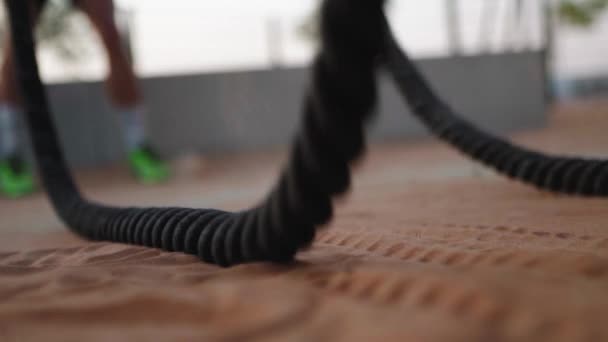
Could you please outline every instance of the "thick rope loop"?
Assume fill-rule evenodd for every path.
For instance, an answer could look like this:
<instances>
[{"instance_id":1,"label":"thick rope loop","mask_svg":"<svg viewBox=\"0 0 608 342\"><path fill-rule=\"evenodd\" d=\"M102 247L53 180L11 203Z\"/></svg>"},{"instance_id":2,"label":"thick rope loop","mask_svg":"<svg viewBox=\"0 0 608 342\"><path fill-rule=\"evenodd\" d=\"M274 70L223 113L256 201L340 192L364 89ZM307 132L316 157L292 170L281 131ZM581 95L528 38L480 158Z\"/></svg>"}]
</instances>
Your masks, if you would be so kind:
<instances>
[{"instance_id":1,"label":"thick rope loop","mask_svg":"<svg viewBox=\"0 0 608 342\"><path fill-rule=\"evenodd\" d=\"M17 57L19 81L26 104L27 119L42 179L57 213L72 230L86 238L136 244L197 255L203 261L225 266L246 262L263 261L287 262L291 260L298 250L305 248L312 242L317 228L327 223L332 217L332 198L347 191L350 185L350 163L361 155L364 149L363 120L372 113L376 100L375 70L383 39L382 0L353 1L349 0L328 0L323 4L321 49L313 65L310 91L305 99L301 126L294 141L290 158L275 186L263 202L251 209L233 213L210 209L160 208L117 208L94 204L81 197L66 165L51 118L45 92L39 78L27 6L24 0L5 0L9 10L13 40Z\"/></svg>"},{"instance_id":2,"label":"thick rope loop","mask_svg":"<svg viewBox=\"0 0 608 342\"><path fill-rule=\"evenodd\" d=\"M534 186L540 189L554 192L584 196L608 196L608 170L606 161L597 159L572 157L553 156L514 145L503 139L494 136L479 129L459 116L437 96L411 60L398 45L387 26L383 60L398 88L414 113L431 132L466 155L494 169L501 174Z\"/></svg>"},{"instance_id":3,"label":"thick rope loop","mask_svg":"<svg viewBox=\"0 0 608 342\"><path fill-rule=\"evenodd\" d=\"M211 209L111 207L89 202L80 195L65 162L51 117L47 100L38 72L27 2L22 0L5 0L8 9L17 64L17 73L25 104L28 125L42 179L55 210L71 230L87 238L141 245L197 255L201 260L223 266L260 261L289 262L298 251L310 245L318 228L329 222L332 216L332 200L350 188L350 164L362 154L365 148L364 124L372 114L377 99L376 72L380 62L388 68L402 93L417 116L433 133L465 153L504 174L549 190L586 195L608 195L608 165L607 161L552 157L527 150L485 133L456 115L433 92L414 65L393 39L383 11L384 0L324 0L321 14L321 47L312 67L310 86L303 105L302 122L293 142L290 157L273 189L261 203L250 209L234 213Z\"/></svg>"}]
</instances>

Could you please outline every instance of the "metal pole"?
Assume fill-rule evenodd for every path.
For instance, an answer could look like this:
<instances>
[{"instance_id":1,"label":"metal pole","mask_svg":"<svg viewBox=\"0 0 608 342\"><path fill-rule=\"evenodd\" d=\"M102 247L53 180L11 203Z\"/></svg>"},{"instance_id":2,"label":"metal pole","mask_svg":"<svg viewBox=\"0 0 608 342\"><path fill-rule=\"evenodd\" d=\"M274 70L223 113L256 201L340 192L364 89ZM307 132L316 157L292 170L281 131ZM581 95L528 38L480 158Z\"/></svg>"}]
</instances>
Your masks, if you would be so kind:
<instances>
[{"instance_id":1,"label":"metal pole","mask_svg":"<svg viewBox=\"0 0 608 342\"><path fill-rule=\"evenodd\" d=\"M499 7L498 6L498 0L483 0L483 6L481 16L480 28L479 33L479 49L483 52L487 53L491 52L492 48L492 39L494 35L496 26L497 26L496 20Z\"/></svg>"},{"instance_id":2,"label":"metal pole","mask_svg":"<svg viewBox=\"0 0 608 342\"><path fill-rule=\"evenodd\" d=\"M513 51L518 49L521 45L523 17L523 5L522 0L507 0L505 5L504 22L504 46L505 50Z\"/></svg>"},{"instance_id":3,"label":"metal pole","mask_svg":"<svg viewBox=\"0 0 608 342\"><path fill-rule=\"evenodd\" d=\"M555 99L555 95L553 90L554 68L554 61L556 48L555 21L554 10L553 6L554 4L552 0L544 0L540 3L543 8L544 20L543 19L545 44L544 45L543 52L545 87L545 99L547 104L553 103Z\"/></svg>"},{"instance_id":4,"label":"metal pole","mask_svg":"<svg viewBox=\"0 0 608 342\"><path fill-rule=\"evenodd\" d=\"M446 14L446 24L449 50L452 55L460 55L462 52L462 47L460 25L459 0L445 0Z\"/></svg>"},{"instance_id":5,"label":"metal pole","mask_svg":"<svg viewBox=\"0 0 608 342\"><path fill-rule=\"evenodd\" d=\"M516 49L526 49L529 47L528 40L528 34L529 36L528 27L528 17L529 7L526 7L524 0L515 0L515 16L516 14L515 22L517 32L516 39Z\"/></svg>"},{"instance_id":6,"label":"metal pole","mask_svg":"<svg viewBox=\"0 0 608 342\"><path fill-rule=\"evenodd\" d=\"M282 31L280 20L276 18L268 18L267 23L268 45L269 61L272 68L281 68L283 61Z\"/></svg>"},{"instance_id":7,"label":"metal pole","mask_svg":"<svg viewBox=\"0 0 608 342\"><path fill-rule=\"evenodd\" d=\"M135 61L132 40L132 20L134 14L132 10L120 8L115 9L115 17L116 24L120 34L121 43L123 50L131 64L134 65Z\"/></svg>"}]
</instances>

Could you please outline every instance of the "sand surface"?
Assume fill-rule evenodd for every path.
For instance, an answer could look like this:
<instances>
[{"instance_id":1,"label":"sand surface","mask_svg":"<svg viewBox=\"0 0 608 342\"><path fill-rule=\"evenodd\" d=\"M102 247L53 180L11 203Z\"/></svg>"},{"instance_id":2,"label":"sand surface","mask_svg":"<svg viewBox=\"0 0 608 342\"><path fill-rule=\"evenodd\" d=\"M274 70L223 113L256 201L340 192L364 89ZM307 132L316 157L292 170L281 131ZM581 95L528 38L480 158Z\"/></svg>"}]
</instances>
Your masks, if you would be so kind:
<instances>
[{"instance_id":1,"label":"sand surface","mask_svg":"<svg viewBox=\"0 0 608 342\"><path fill-rule=\"evenodd\" d=\"M335 220L319 234L312 248L300 254L295 265L254 264L225 269L207 265L190 256L119 244L87 242L69 234L55 217L42 194L22 201L0 200L0 341L148 341L153 340L204 341L608 341L608 203L604 200L575 198L544 193L498 177L438 143L400 143L376 145L357 167L353 193L338 202ZM282 162L282 152L214 160L186 160L178 163L176 180L161 187L144 188L133 183L122 168L79 173L79 180L88 196L114 204L181 205L233 209L251 205L265 194ZM552 124L542 131L519 134L514 138L525 145L551 151L600 156L608 155L608 101L594 101L560 108L553 116Z\"/></svg>"}]
</instances>

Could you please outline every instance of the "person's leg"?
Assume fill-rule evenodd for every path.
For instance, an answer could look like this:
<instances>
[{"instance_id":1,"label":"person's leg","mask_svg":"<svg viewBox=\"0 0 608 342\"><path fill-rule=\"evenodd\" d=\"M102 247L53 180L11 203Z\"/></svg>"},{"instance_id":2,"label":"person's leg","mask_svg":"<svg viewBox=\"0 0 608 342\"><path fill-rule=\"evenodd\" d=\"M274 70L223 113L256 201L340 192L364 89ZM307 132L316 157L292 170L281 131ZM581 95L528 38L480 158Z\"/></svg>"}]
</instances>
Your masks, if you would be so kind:
<instances>
[{"instance_id":1,"label":"person's leg","mask_svg":"<svg viewBox=\"0 0 608 342\"><path fill-rule=\"evenodd\" d=\"M17 119L21 112L21 101L15 75L15 68L13 52L10 36L7 32L7 37L5 37L6 46L3 50L3 61L0 70L0 193L6 196L13 197L20 197L31 193L34 189L34 178L29 168L25 163L20 153L20 143L17 130ZM44 0L31 0L31 7L33 22L37 21L40 11L44 4Z\"/></svg>"},{"instance_id":2,"label":"person's leg","mask_svg":"<svg viewBox=\"0 0 608 342\"><path fill-rule=\"evenodd\" d=\"M18 141L16 125L17 115L18 117L19 98L16 89L14 70L13 50L10 42L9 37L5 37L6 45L3 52L3 62L0 71L0 159L5 159L16 153L18 146Z\"/></svg>"},{"instance_id":3,"label":"person's leg","mask_svg":"<svg viewBox=\"0 0 608 342\"><path fill-rule=\"evenodd\" d=\"M4 105L8 105L12 107L21 107L21 100L16 81L13 48L11 41L10 33L6 30L6 35L4 40L6 45L3 50L3 55L2 64L0 68L0 104ZM32 21L35 25L39 18L42 9L47 1L44 0L30 0Z\"/></svg>"},{"instance_id":4,"label":"person's leg","mask_svg":"<svg viewBox=\"0 0 608 342\"><path fill-rule=\"evenodd\" d=\"M161 181L167 178L168 174L167 168L146 142L145 123L145 108L142 103L142 98L132 66L122 45L120 34L116 25L114 15L114 5L112 0L75 0L76 6L86 14L100 36L106 52L110 69L106 84L109 96L119 112L125 135L125 141L131 166L135 174L140 180L151 183Z\"/></svg>"},{"instance_id":5,"label":"person's leg","mask_svg":"<svg viewBox=\"0 0 608 342\"><path fill-rule=\"evenodd\" d=\"M74 3L89 19L98 33L104 46L110 68L107 80L107 89L110 96L115 105L122 107L136 106L141 103L141 95L137 83L136 77L122 45L119 31L115 23L114 10L114 5L112 0L75 0Z\"/></svg>"}]
</instances>

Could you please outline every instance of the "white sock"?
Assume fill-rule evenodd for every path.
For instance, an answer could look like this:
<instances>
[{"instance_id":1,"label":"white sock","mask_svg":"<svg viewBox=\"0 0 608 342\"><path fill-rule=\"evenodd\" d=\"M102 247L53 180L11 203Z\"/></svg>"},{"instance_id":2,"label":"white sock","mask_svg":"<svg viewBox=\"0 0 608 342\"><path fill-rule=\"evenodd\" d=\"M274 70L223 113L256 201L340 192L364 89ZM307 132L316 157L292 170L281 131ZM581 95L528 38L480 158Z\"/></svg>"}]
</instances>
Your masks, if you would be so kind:
<instances>
[{"instance_id":1,"label":"white sock","mask_svg":"<svg viewBox=\"0 0 608 342\"><path fill-rule=\"evenodd\" d=\"M19 141L17 129L17 116L19 115L19 111L17 108L7 104L0 104L0 159L6 158L17 152L18 145Z\"/></svg>"},{"instance_id":2,"label":"white sock","mask_svg":"<svg viewBox=\"0 0 608 342\"><path fill-rule=\"evenodd\" d=\"M143 106L138 105L128 108L119 108L118 110L123 128L122 129L127 150L130 151L142 146L145 142L146 138L145 125L145 117L146 111Z\"/></svg>"}]
</instances>

